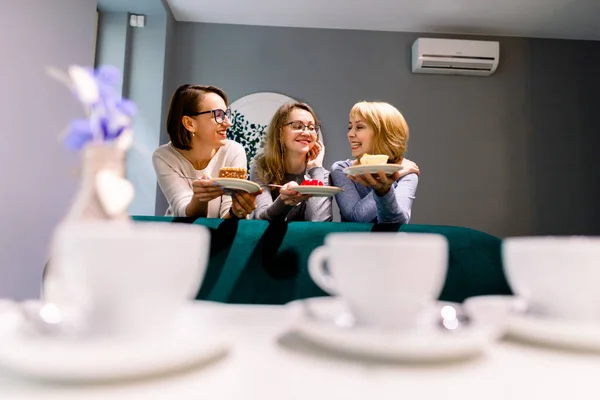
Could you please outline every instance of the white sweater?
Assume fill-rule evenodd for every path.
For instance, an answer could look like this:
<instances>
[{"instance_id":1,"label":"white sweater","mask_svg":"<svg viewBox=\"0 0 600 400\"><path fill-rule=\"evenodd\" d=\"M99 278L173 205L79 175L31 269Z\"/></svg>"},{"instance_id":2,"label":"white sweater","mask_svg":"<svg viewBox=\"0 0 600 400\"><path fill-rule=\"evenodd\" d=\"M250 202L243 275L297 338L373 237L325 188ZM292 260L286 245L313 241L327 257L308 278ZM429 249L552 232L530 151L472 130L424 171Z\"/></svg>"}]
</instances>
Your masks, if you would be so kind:
<instances>
[{"instance_id":1,"label":"white sweater","mask_svg":"<svg viewBox=\"0 0 600 400\"><path fill-rule=\"evenodd\" d=\"M181 177L200 177L205 176L217 178L220 168L225 167L247 168L246 154L242 145L228 139L226 144L218 149L206 168L202 170L196 170L190 162L169 143L159 147L153 154L153 163L159 185L168 202L169 207L165 215L181 217L186 216L186 208L193 196L192 181ZM224 195L208 202L208 218L223 218L229 211L232 202L230 195Z\"/></svg>"}]
</instances>

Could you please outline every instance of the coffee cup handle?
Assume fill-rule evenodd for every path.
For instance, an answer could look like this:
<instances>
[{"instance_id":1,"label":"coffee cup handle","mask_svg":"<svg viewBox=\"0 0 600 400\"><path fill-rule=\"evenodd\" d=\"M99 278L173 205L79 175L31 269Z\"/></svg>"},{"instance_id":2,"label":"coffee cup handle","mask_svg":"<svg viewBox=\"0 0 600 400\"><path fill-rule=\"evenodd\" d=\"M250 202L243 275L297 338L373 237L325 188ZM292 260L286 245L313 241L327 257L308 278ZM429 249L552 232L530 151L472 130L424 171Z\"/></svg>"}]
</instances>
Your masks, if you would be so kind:
<instances>
[{"instance_id":1,"label":"coffee cup handle","mask_svg":"<svg viewBox=\"0 0 600 400\"><path fill-rule=\"evenodd\" d=\"M338 294L335 284L335 279L328 273L324 270L325 262L329 255L329 249L325 246L318 246L310 255L308 261L308 272L312 279L321 289L330 294L334 295Z\"/></svg>"}]
</instances>

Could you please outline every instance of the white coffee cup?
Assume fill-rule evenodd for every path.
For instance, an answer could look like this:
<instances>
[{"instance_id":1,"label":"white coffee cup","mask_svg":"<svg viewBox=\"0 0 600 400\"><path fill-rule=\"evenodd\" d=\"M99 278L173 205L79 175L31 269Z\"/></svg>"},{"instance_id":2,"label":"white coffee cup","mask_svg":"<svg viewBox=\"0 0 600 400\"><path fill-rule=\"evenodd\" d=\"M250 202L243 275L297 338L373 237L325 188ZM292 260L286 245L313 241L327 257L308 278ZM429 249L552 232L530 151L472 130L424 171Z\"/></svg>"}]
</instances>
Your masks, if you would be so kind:
<instances>
[{"instance_id":1,"label":"white coffee cup","mask_svg":"<svg viewBox=\"0 0 600 400\"><path fill-rule=\"evenodd\" d=\"M58 276L66 293L61 299L69 301L64 306L77 307L85 314L86 331L94 335L113 335L138 337L144 335L161 335L172 329L176 318L187 300L194 298L203 279L207 265L210 245L210 235L207 227L191 224L141 223L110 222L65 222L55 230L52 268L58 268Z\"/></svg>"},{"instance_id":2,"label":"white coffee cup","mask_svg":"<svg viewBox=\"0 0 600 400\"><path fill-rule=\"evenodd\" d=\"M309 273L314 282L325 291L333 295L338 295L347 302L357 321L369 325L398 328L412 327L421 313L438 298L444 285L447 267L448 251L447 239L443 235L420 233L373 233L333 233L327 236L324 245L315 249L309 258Z\"/></svg>"},{"instance_id":3,"label":"white coffee cup","mask_svg":"<svg viewBox=\"0 0 600 400\"><path fill-rule=\"evenodd\" d=\"M584 321L600 321L600 291L598 287L600 280L600 238L580 237L539 236L541 237L516 237L504 239L502 246L502 253L504 268L510 285L514 293L525 300L530 313L542 316Z\"/></svg>"}]
</instances>

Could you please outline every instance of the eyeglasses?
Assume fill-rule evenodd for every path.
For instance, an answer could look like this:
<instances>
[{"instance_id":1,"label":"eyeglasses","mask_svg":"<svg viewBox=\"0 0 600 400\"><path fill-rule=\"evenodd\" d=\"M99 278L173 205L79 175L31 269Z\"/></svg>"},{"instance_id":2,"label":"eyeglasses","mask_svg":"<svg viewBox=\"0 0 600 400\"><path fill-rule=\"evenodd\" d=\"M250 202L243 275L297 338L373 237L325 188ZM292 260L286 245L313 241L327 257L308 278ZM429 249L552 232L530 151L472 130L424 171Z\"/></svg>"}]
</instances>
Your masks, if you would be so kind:
<instances>
[{"instance_id":1,"label":"eyeglasses","mask_svg":"<svg viewBox=\"0 0 600 400\"><path fill-rule=\"evenodd\" d=\"M227 119L231 121L231 113L232 115L231 109L228 108L227 110L217 109L200 112L196 113L195 116L196 116L204 114L212 113L215 121L218 125L224 122L224 118L227 117Z\"/></svg>"},{"instance_id":2,"label":"eyeglasses","mask_svg":"<svg viewBox=\"0 0 600 400\"><path fill-rule=\"evenodd\" d=\"M308 128L309 133L312 134L319 134L320 132L320 126L318 125L305 125L303 122L299 121L294 121L284 124L284 126L291 125L292 129L299 131L303 131Z\"/></svg>"}]
</instances>

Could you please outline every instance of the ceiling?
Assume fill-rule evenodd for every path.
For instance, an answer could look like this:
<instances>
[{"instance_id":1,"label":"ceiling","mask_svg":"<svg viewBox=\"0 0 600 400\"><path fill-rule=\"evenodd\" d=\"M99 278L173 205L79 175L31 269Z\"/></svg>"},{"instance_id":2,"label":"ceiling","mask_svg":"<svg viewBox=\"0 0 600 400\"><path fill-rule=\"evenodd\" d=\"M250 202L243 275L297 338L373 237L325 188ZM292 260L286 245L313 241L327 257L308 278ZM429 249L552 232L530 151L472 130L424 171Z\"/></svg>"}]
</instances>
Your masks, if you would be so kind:
<instances>
[{"instance_id":1,"label":"ceiling","mask_svg":"<svg viewBox=\"0 0 600 400\"><path fill-rule=\"evenodd\" d=\"M347 29L435 33L476 34L569 39L600 40L600 0L301 0L207 0L166 0L176 20L181 21L269 26Z\"/></svg>"}]
</instances>

